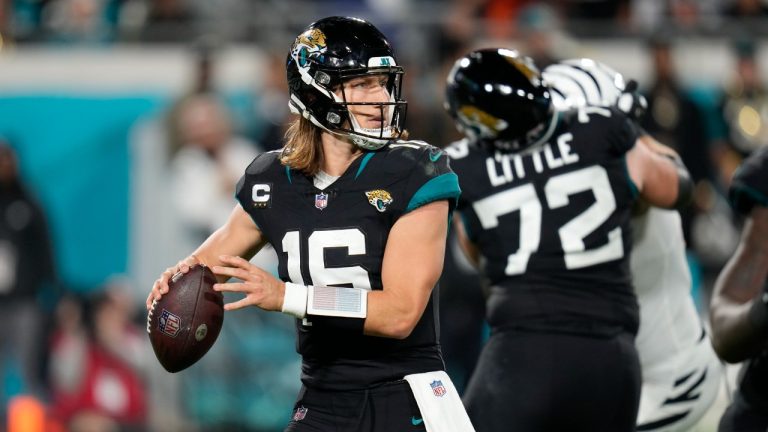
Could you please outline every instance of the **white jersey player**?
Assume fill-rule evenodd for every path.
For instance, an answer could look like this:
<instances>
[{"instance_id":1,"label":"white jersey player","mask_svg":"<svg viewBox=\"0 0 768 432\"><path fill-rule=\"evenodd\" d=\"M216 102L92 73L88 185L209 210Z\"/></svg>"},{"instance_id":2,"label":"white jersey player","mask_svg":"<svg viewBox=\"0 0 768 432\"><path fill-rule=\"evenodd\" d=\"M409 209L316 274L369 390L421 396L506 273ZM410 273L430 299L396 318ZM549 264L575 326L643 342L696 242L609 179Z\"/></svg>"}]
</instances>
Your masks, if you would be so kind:
<instances>
[{"instance_id":1,"label":"white jersey player","mask_svg":"<svg viewBox=\"0 0 768 432\"><path fill-rule=\"evenodd\" d=\"M640 326L636 341L641 363L643 382L636 431L654 431L658 432L687 431L696 425L714 401L718 391L722 374L722 366L711 346L690 293L691 284L680 217L677 211L651 208L633 219L634 241L630 265L640 308ZM573 59L549 66L542 73L552 87L555 106L562 109L583 105L606 106L616 105L633 118L643 109L645 101L628 92L623 77L607 65L588 59Z\"/></svg>"}]
</instances>

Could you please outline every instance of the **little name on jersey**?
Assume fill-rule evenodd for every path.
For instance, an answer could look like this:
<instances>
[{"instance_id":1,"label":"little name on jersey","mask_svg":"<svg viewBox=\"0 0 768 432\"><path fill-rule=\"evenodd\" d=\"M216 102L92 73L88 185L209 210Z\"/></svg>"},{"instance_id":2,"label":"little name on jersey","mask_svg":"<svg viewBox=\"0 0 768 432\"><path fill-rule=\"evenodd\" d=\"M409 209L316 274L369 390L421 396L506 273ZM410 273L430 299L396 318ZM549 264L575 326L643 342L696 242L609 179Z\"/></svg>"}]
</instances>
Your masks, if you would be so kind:
<instances>
[{"instance_id":1,"label":"little name on jersey","mask_svg":"<svg viewBox=\"0 0 768 432\"><path fill-rule=\"evenodd\" d=\"M486 158L486 166L490 182L495 187L511 182L516 179L524 179L527 173L526 168L532 168L537 173L541 173L546 169L555 169L578 162L580 157L572 151L570 144L573 138L572 133L566 133L557 137L556 144L547 143L537 149L521 154L502 153L498 152L492 157Z\"/></svg>"}]
</instances>

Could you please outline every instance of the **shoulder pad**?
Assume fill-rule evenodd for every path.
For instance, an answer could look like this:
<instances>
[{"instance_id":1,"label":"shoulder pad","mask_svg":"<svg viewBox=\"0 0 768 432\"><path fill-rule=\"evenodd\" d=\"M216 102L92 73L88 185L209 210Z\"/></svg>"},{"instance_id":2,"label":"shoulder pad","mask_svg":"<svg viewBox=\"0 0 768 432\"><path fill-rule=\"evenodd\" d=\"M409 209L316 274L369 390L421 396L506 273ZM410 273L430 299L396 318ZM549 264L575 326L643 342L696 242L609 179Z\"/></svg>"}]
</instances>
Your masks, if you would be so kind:
<instances>
[{"instance_id":1,"label":"shoulder pad","mask_svg":"<svg viewBox=\"0 0 768 432\"><path fill-rule=\"evenodd\" d=\"M245 173L248 175L255 175L264 173L277 166L281 165L279 158L282 150L274 150L260 154L256 157L246 169Z\"/></svg>"},{"instance_id":2,"label":"shoulder pad","mask_svg":"<svg viewBox=\"0 0 768 432\"><path fill-rule=\"evenodd\" d=\"M402 149L423 150L434 147L424 141L418 140L398 140L388 145L388 148L393 149Z\"/></svg>"},{"instance_id":3,"label":"shoulder pad","mask_svg":"<svg viewBox=\"0 0 768 432\"><path fill-rule=\"evenodd\" d=\"M442 152L439 148L431 145L423 141L415 140L401 141L399 140L388 145L385 149L389 157L398 158L403 158L409 160L417 160L422 158L424 154L437 154Z\"/></svg>"}]
</instances>

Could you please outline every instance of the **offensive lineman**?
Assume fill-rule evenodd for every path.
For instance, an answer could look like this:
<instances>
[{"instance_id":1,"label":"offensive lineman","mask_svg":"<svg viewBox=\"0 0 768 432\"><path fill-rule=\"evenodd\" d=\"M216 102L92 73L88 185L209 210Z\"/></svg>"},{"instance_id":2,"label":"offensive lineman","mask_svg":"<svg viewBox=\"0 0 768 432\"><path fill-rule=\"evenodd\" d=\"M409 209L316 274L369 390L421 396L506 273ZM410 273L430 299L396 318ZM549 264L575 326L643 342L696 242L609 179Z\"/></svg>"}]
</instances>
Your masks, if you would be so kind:
<instances>
[{"instance_id":1,"label":"offensive lineman","mask_svg":"<svg viewBox=\"0 0 768 432\"><path fill-rule=\"evenodd\" d=\"M673 161L655 153L639 139L633 123L621 112L613 108L585 106L563 112L554 109L549 89L531 60L509 49L487 49L472 52L456 61L447 81L447 108L466 138L448 148L462 188L459 210L468 255L480 263L492 286L487 305L491 334L464 397L465 405L476 428L482 431L551 431L618 432L634 430L640 391L640 367L633 340L638 326L638 312L628 267L631 242L629 222L633 201L639 196L654 205L672 208L687 201L690 181Z\"/></svg>"}]
</instances>

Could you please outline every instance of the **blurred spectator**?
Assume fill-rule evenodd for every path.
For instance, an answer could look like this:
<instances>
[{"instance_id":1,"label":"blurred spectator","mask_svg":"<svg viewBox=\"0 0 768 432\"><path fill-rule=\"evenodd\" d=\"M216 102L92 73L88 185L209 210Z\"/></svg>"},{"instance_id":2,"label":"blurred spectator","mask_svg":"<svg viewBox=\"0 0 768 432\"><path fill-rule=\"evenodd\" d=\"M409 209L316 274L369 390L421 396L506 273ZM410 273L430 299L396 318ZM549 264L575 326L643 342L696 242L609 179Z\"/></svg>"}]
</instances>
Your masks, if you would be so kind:
<instances>
[{"instance_id":1,"label":"blurred spectator","mask_svg":"<svg viewBox=\"0 0 768 432\"><path fill-rule=\"evenodd\" d=\"M523 46L521 51L532 59L537 66L542 69L558 61L560 56L556 51L556 47L560 45L559 41L562 25L555 9L544 4L536 4L523 8L520 12L518 19L518 26Z\"/></svg>"},{"instance_id":2,"label":"blurred spectator","mask_svg":"<svg viewBox=\"0 0 768 432\"><path fill-rule=\"evenodd\" d=\"M146 430L147 401L146 386L142 371L150 357L147 341L143 334L143 328L132 322L138 312L132 299L122 284L113 281L90 301L87 309L83 310L81 304L73 298L67 298L60 302L57 312L57 327L51 342L51 376L54 416L67 425L69 431L142 431Z\"/></svg>"},{"instance_id":3,"label":"blurred spectator","mask_svg":"<svg viewBox=\"0 0 768 432\"><path fill-rule=\"evenodd\" d=\"M288 105L284 102L288 99L288 89L284 69L285 56L282 52L269 55L266 76L257 101L256 114L262 125L255 140L261 144L265 152L282 148L283 137L287 129L289 113Z\"/></svg>"},{"instance_id":4,"label":"blurred spectator","mask_svg":"<svg viewBox=\"0 0 768 432\"><path fill-rule=\"evenodd\" d=\"M629 8L630 0L580 0L566 2L565 11L568 17L572 18L590 20L603 20L607 22L619 21L623 21L629 13Z\"/></svg>"},{"instance_id":5,"label":"blurred spectator","mask_svg":"<svg viewBox=\"0 0 768 432\"><path fill-rule=\"evenodd\" d=\"M649 42L649 49L652 57L654 78L647 95L648 109L642 125L649 133L678 152L689 171L695 184L694 204L680 211L684 236L688 250L693 282L693 293L698 305L705 304L717 273L733 251L738 241L738 233L733 223L729 207L717 184L713 161L715 153L712 148L703 112L679 82L675 62L672 39L666 34L662 33L654 36Z\"/></svg>"},{"instance_id":6,"label":"blurred spectator","mask_svg":"<svg viewBox=\"0 0 768 432\"><path fill-rule=\"evenodd\" d=\"M740 38L732 46L737 59L735 74L730 83L724 91L720 106L724 122L725 135L723 138L725 142L718 146L717 159L720 177L726 189L734 171L741 161L759 147L768 145L768 92L761 80L761 76L756 59L756 49L754 41L748 38Z\"/></svg>"},{"instance_id":7,"label":"blurred spectator","mask_svg":"<svg viewBox=\"0 0 768 432\"><path fill-rule=\"evenodd\" d=\"M768 7L762 0L732 0L725 3L723 10L723 15L730 18L748 19L753 18L763 18L768 17Z\"/></svg>"},{"instance_id":8,"label":"blurred spectator","mask_svg":"<svg viewBox=\"0 0 768 432\"><path fill-rule=\"evenodd\" d=\"M114 40L116 33L117 10L120 4L120 0L56 0L47 2L42 10L42 25L47 40L70 43L102 43Z\"/></svg>"},{"instance_id":9,"label":"blurred spectator","mask_svg":"<svg viewBox=\"0 0 768 432\"><path fill-rule=\"evenodd\" d=\"M721 4L721 0L631 0L629 7L629 15L630 23L644 33L652 33L660 31L679 31L696 30L703 27L717 30L716 26L720 24L719 8Z\"/></svg>"},{"instance_id":10,"label":"blurred spectator","mask_svg":"<svg viewBox=\"0 0 768 432\"><path fill-rule=\"evenodd\" d=\"M197 31L197 18L189 2L184 0L129 0L122 9L120 16L120 26L124 38L130 40L138 40L148 43L157 43L180 42L192 39Z\"/></svg>"},{"instance_id":11,"label":"blurred spectator","mask_svg":"<svg viewBox=\"0 0 768 432\"><path fill-rule=\"evenodd\" d=\"M703 115L699 108L682 87L678 80L672 48L672 40L666 35L653 36L649 43L649 49L653 64L653 80L647 94L648 106L648 113L644 118L642 126L660 141L676 150L689 170L692 178L696 184L712 180L712 164ZM691 245L690 225L695 214L693 209L682 211L683 227L687 244Z\"/></svg>"},{"instance_id":12,"label":"blurred spectator","mask_svg":"<svg viewBox=\"0 0 768 432\"><path fill-rule=\"evenodd\" d=\"M695 220L692 229L696 248L712 279L733 253L739 240L739 233L736 220L724 197L724 191L728 188L735 170L743 159L759 148L768 144L768 94L761 80L755 56L755 45L753 39L742 37L736 40L732 47L736 58L735 74L725 89L719 105L722 135L713 140L712 153L716 171L713 185L699 188L696 199L696 206L699 210L700 217Z\"/></svg>"},{"instance_id":13,"label":"blurred spectator","mask_svg":"<svg viewBox=\"0 0 768 432\"><path fill-rule=\"evenodd\" d=\"M8 24L10 20L8 18L12 11L10 5L10 0L0 0L0 41L3 36L7 37L9 25Z\"/></svg>"},{"instance_id":14,"label":"blurred spectator","mask_svg":"<svg viewBox=\"0 0 768 432\"><path fill-rule=\"evenodd\" d=\"M44 339L43 331L45 320L40 301L46 291L54 287L55 274L53 256L46 219L43 211L29 192L19 176L16 155L9 142L0 137L0 314L4 319L4 327L0 334L0 377L4 378L0 383L0 417L4 417L6 398L22 392L41 393L43 389L41 370L42 347L40 341Z\"/></svg>"},{"instance_id":15,"label":"blurred spectator","mask_svg":"<svg viewBox=\"0 0 768 432\"><path fill-rule=\"evenodd\" d=\"M179 108L177 127L181 134L182 146L171 160L171 196L180 221L188 233L189 250L193 250L195 245L200 243L226 221L232 209L234 189L240 175L257 154L254 144L239 136L233 134L229 115L225 107L212 95L200 94L185 100Z\"/></svg>"},{"instance_id":16,"label":"blurred spectator","mask_svg":"<svg viewBox=\"0 0 768 432\"><path fill-rule=\"evenodd\" d=\"M5 44L12 42L23 42L39 40L42 36L41 27L42 11L44 7L49 0L0 0L0 37Z\"/></svg>"},{"instance_id":17,"label":"blurred spectator","mask_svg":"<svg viewBox=\"0 0 768 432\"><path fill-rule=\"evenodd\" d=\"M176 100L168 111L166 122L167 122L168 139L168 154L173 155L184 145L183 141L181 124L179 117L181 108L187 100L196 96L204 94L210 94L214 93L213 83L215 74L217 43L211 37L205 37L197 40L193 45L191 49L193 60L193 80L189 89Z\"/></svg>"}]
</instances>

